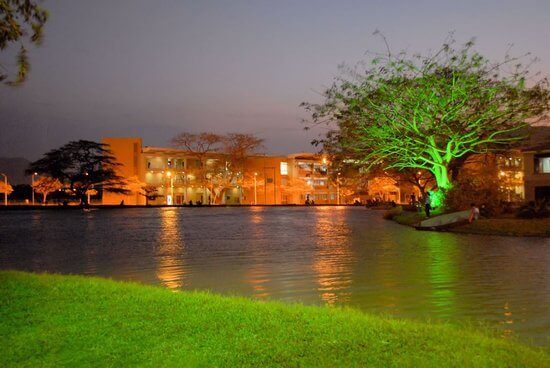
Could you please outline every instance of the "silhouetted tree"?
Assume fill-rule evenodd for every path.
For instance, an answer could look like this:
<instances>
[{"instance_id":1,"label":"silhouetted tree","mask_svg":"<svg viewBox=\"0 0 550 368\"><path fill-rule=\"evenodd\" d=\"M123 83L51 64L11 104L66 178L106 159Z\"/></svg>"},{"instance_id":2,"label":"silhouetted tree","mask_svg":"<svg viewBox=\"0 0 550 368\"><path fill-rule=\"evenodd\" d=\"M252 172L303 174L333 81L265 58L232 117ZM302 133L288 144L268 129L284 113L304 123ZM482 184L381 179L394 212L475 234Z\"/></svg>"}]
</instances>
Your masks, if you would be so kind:
<instances>
[{"instance_id":1,"label":"silhouetted tree","mask_svg":"<svg viewBox=\"0 0 550 368\"><path fill-rule=\"evenodd\" d=\"M0 80L5 82L9 85L17 85L25 81L30 68L25 41L37 45L41 43L43 36L43 27L49 17L47 11L40 7L37 1L25 0L0 0L0 51L3 51L13 44L19 43L19 51L17 55L17 72L15 78L9 81L8 69L0 63Z\"/></svg>"},{"instance_id":2,"label":"silhouetted tree","mask_svg":"<svg viewBox=\"0 0 550 368\"><path fill-rule=\"evenodd\" d=\"M87 203L87 192L91 189L124 194L128 193L124 179L116 173L116 167L121 165L112 154L107 144L84 140L70 142L59 148L47 152L44 157L30 164L27 173L31 174L36 172L58 180L84 204Z\"/></svg>"}]
</instances>

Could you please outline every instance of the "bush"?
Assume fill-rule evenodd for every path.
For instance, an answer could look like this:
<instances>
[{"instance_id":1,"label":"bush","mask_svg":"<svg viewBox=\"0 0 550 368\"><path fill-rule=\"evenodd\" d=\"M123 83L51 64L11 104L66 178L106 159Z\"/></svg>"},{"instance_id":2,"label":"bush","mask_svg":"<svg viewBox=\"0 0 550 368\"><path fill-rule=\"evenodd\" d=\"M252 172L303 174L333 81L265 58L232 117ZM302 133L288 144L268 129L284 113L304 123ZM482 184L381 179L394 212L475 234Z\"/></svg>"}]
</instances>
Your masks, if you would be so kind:
<instances>
[{"instance_id":1,"label":"bush","mask_svg":"<svg viewBox=\"0 0 550 368\"><path fill-rule=\"evenodd\" d=\"M403 208L402 206L398 206L388 210L383 214L383 218L389 220L391 220L396 216L402 213L403 212Z\"/></svg>"},{"instance_id":2,"label":"bush","mask_svg":"<svg viewBox=\"0 0 550 368\"><path fill-rule=\"evenodd\" d=\"M544 202L538 204L533 201L531 201L524 205L519 208L516 214L517 217L526 219L541 218L545 218L550 217L550 211L547 201L542 201Z\"/></svg>"},{"instance_id":3,"label":"bush","mask_svg":"<svg viewBox=\"0 0 550 368\"><path fill-rule=\"evenodd\" d=\"M446 193L445 204L446 209L450 211L459 211L468 209L473 202L479 207L484 205L485 211L485 215L493 216L502 213L501 205L502 201L502 196L499 190L498 183L491 181L483 180L475 178L465 178L457 181Z\"/></svg>"}]
</instances>

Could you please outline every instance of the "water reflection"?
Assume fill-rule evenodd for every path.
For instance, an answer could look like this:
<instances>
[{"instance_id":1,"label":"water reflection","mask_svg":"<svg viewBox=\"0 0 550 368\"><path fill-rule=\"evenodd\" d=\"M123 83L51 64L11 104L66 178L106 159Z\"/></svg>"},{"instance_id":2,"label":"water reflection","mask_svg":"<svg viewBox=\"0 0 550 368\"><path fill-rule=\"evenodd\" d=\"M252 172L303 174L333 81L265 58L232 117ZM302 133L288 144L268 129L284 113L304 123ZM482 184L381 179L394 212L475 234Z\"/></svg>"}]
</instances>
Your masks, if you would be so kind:
<instances>
[{"instance_id":1,"label":"water reflection","mask_svg":"<svg viewBox=\"0 0 550 368\"><path fill-rule=\"evenodd\" d=\"M446 234L435 234L426 238L426 246L428 249L428 275L432 289L431 301L438 316L442 318L450 317L457 313L454 286L457 280L457 265L460 260L460 252L456 244L457 238Z\"/></svg>"},{"instance_id":2,"label":"water reflection","mask_svg":"<svg viewBox=\"0 0 550 368\"><path fill-rule=\"evenodd\" d=\"M537 344L549 345L550 316L547 312L550 302L550 240L534 238L527 239L420 232L383 220L380 213L362 208L302 207L196 208L126 209L99 210L86 213L78 211L26 211L0 212L0 268L95 275L162 285L173 290L206 289L221 293L314 304L347 305L369 312L390 314L406 318L480 322L499 328L502 336L517 336Z\"/></svg>"},{"instance_id":3,"label":"water reflection","mask_svg":"<svg viewBox=\"0 0 550 368\"><path fill-rule=\"evenodd\" d=\"M185 286L184 278L186 274L185 261L185 256L184 252L185 246L182 236L182 231L176 209L170 208L164 208L160 211L161 225L157 236L158 240L155 249L155 254L158 264L156 275L163 285L171 289L178 289Z\"/></svg>"},{"instance_id":4,"label":"water reflection","mask_svg":"<svg viewBox=\"0 0 550 368\"><path fill-rule=\"evenodd\" d=\"M318 289L321 299L327 303L332 305L339 301L343 303L349 300L350 294L349 287L352 282L351 270L353 265L353 254L350 248L350 231L346 224L346 211L342 208L337 208L325 207L316 211L315 227L316 235L316 242L313 268L317 275Z\"/></svg>"}]
</instances>

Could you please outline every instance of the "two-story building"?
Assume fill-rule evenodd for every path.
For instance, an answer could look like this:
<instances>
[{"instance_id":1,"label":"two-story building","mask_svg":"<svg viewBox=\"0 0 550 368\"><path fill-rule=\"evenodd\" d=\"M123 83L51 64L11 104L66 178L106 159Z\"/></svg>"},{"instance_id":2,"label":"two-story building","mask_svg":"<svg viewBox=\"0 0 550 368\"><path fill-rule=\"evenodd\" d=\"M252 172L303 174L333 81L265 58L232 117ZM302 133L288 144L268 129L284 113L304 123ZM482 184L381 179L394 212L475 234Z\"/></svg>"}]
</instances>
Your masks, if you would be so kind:
<instances>
[{"instance_id":1,"label":"two-story building","mask_svg":"<svg viewBox=\"0 0 550 368\"><path fill-rule=\"evenodd\" d=\"M310 153L285 156L252 155L246 158L244 164L237 172L228 165L227 158L224 154L210 152L201 157L188 151L178 149L143 146L141 138L104 138L103 142L108 144L113 154L121 165L117 169L120 175L126 178L131 193L127 195L104 193L103 204L119 204L123 201L128 205L159 204L177 205L200 202L204 204L300 204L308 200L321 204L339 204L337 183L330 182L326 158ZM144 187L150 188L147 200Z\"/></svg>"}]
</instances>

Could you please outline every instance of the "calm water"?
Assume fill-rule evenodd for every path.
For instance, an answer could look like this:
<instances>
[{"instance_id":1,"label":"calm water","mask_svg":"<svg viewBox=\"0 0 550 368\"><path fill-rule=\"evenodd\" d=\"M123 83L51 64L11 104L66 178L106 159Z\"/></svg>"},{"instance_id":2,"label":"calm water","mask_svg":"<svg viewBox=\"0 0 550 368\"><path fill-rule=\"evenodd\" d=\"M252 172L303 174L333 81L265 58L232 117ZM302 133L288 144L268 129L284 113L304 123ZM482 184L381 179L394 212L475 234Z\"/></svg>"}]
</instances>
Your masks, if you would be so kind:
<instances>
[{"instance_id":1,"label":"calm water","mask_svg":"<svg viewBox=\"0 0 550 368\"><path fill-rule=\"evenodd\" d=\"M0 212L0 268L103 276L160 285L173 289L209 289L219 293L315 304L328 304L352 306L368 312L388 314L408 318L442 320L460 323L464 321L482 321L498 328L503 336L516 335L532 344L550 345L550 239L528 239L421 232L381 219L381 213L360 208L317 207L313 208L259 208L177 208L80 211L22 211Z\"/></svg>"}]
</instances>

